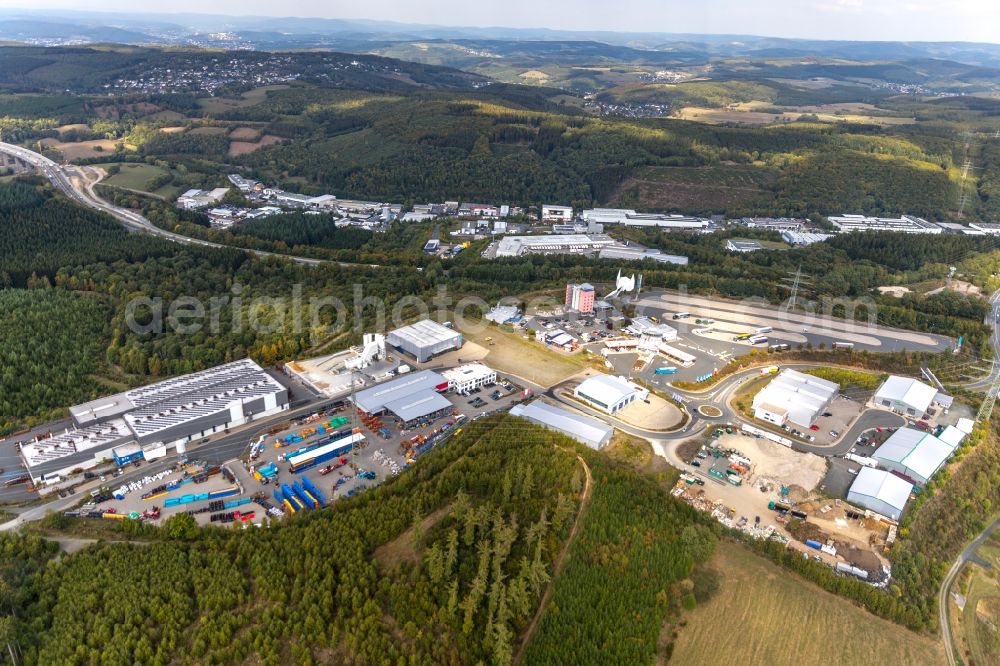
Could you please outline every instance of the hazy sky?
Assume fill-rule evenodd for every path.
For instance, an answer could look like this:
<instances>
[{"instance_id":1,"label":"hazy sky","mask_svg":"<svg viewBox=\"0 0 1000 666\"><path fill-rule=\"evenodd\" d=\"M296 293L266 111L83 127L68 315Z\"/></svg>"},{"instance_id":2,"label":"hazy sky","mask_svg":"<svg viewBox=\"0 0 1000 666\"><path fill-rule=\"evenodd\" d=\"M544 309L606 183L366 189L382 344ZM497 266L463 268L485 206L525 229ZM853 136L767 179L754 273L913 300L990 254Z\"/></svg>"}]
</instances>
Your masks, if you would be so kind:
<instances>
[{"instance_id":1,"label":"hazy sky","mask_svg":"<svg viewBox=\"0 0 1000 666\"><path fill-rule=\"evenodd\" d=\"M1000 42L1000 0L553 0L366 0L362 2L338 0L170 0L169 11L245 15L318 16L334 18L364 18L428 24L473 26L547 27L556 29L718 33L838 39L946 41L951 40ZM83 3L66 0L0 0L0 7L69 8L95 10L152 11L168 6L132 0L88 0Z\"/></svg>"}]
</instances>

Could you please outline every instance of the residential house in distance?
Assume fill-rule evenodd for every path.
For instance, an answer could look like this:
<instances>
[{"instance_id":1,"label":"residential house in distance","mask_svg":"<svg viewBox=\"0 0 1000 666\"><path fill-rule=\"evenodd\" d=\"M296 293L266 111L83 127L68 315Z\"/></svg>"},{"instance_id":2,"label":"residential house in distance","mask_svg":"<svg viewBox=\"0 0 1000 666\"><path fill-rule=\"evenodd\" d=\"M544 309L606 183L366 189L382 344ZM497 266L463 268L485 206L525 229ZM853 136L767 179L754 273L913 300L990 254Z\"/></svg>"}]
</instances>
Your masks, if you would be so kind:
<instances>
[{"instance_id":1,"label":"residential house in distance","mask_svg":"<svg viewBox=\"0 0 1000 666\"><path fill-rule=\"evenodd\" d=\"M543 205L541 209L541 221L546 222L551 222L568 223L572 221L573 217L573 207L556 205Z\"/></svg>"}]
</instances>

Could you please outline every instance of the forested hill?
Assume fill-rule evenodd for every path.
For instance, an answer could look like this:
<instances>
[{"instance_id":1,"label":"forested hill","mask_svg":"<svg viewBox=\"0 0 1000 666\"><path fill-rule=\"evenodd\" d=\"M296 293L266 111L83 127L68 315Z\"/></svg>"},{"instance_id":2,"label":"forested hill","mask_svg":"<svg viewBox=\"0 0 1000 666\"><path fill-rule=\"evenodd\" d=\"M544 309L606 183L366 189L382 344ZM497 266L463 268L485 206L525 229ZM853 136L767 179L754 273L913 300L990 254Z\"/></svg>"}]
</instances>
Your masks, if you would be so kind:
<instances>
[{"instance_id":1,"label":"forested hill","mask_svg":"<svg viewBox=\"0 0 1000 666\"><path fill-rule=\"evenodd\" d=\"M22 664L166 664L179 662L227 664L509 664L547 586L554 585L552 600L525 655L525 664L606 664L609 648L625 664L653 663L663 622L694 604L698 590L687 579L713 552L718 526L671 496L651 478L587 450L578 451L570 440L507 415L475 422L401 476L324 511L294 517L277 527L230 532L198 529L189 515L174 516L160 529L124 521L124 528L149 545L103 544L63 558L59 566L42 565L53 553L32 539L4 536L0 550L0 574L8 584L11 605L3 610L21 649ZM570 553L554 579L554 563L568 547Z\"/></svg>"},{"instance_id":2,"label":"forested hill","mask_svg":"<svg viewBox=\"0 0 1000 666\"><path fill-rule=\"evenodd\" d=\"M377 56L324 52L268 53L263 52L143 48L119 46L87 47L40 47L2 46L0 50L0 86L15 92L44 91L83 93L105 92L119 81L143 81L147 87L137 85L117 91L138 93L161 92L202 92L213 89L229 93L244 91L262 84L298 81L336 88L399 92L417 89L468 89L489 81L485 77L442 66L428 65Z\"/></svg>"}]
</instances>

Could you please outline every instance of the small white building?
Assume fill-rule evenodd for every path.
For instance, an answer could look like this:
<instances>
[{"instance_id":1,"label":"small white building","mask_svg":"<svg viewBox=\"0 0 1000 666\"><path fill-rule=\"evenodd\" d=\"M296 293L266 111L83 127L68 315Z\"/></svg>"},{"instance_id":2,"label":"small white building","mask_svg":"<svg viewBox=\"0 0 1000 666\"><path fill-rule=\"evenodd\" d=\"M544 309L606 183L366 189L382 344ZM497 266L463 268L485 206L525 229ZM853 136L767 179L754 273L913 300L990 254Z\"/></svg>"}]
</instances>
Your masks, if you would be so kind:
<instances>
[{"instance_id":1,"label":"small white building","mask_svg":"<svg viewBox=\"0 0 1000 666\"><path fill-rule=\"evenodd\" d=\"M871 399L874 405L887 408L897 412L921 418L935 402L946 402L950 405L950 397L939 393L936 388L912 378L897 376L890 376L882 385Z\"/></svg>"},{"instance_id":2,"label":"small white building","mask_svg":"<svg viewBox=\"0 0 1000 666\"><path fill-rule=\"evenodd\" d=\"M847 502L868 509L893 520L898 520L902 513L908 500L913 486L901 478L887 471L862 466L847 495Z\"/></svg>"},{"instance_id":3,"label":"small white building","mask_svg":"<svg viewBox=\"0 0 1000 666\"><path fill-rule=\"evenodd\" d=\"M574 389L574 396L592 406L613 415L637 400L644 400L648 398L648 390L636 385L624 378L610 375L595 375L584 380Z\"/></svg>"},{"instance_id":4,"label":"small white building","mask_svg":"<svg viewBox=\"0 0 1000 666\"><path fill-rule=\"evenodd\" d=\"M481 363L470 363L448 370L442 371L441 375L447 379L450 389L461 394L466 394L471 390L495 383L497 378L496 371Z\"/></svg>"},{"instance_id":5,"label":"small white building","mask_svg":"<svg viewBox=\"0 0 1000 666\"><path fill-rule=\"evenodd\" d=\"M805 429L809 428L820 414L826 410L839 392L839 387L836 383L786 368L755 396L752 404L755 418L780 426L790 423Z\"/></svg>"}]
</instances>

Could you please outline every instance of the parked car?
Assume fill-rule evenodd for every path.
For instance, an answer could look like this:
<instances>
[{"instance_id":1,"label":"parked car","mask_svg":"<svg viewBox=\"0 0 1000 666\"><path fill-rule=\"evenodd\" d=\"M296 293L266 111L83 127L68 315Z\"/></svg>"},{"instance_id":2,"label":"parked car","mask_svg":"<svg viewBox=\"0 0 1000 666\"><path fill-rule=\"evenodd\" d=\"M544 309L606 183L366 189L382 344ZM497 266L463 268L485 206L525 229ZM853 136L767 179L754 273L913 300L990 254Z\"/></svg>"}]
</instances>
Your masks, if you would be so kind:
<instances>
[{"instance_id":1,"label":"parked car","mask_svg":"<svg viewBox=\"0 0 1000 666\"><path fill-rule=\"evenodd\" d=\"M836 431L831 430L829 433L832 438L837 438L839 435L840 434Z\"/></svg>"},{"instance_id":2,"label":"parked car","mask_svg":"<svg viewBox=\"0 0 1000 666\"><path fill-rule=\"evenodd\" d=\"M818 431L820 430L819 426L814 424L810 426L810 430L814 431Z\"/></svg>"}]
</instances>

